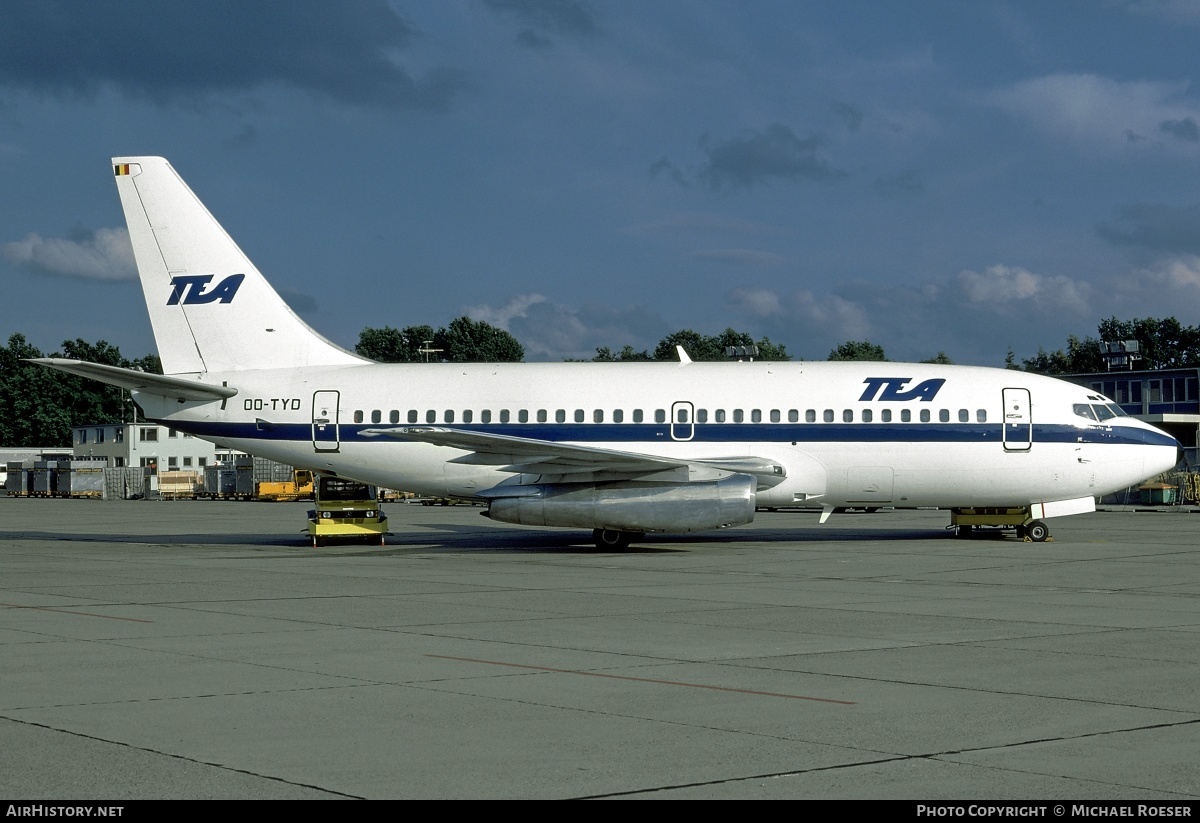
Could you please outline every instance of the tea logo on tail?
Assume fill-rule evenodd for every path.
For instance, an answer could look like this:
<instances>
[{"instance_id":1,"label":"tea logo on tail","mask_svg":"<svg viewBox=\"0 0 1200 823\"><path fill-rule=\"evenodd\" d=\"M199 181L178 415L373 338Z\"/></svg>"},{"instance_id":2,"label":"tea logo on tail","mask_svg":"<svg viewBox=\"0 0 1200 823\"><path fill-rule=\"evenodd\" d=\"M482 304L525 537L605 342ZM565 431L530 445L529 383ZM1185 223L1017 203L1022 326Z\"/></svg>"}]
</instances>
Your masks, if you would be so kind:
<instances>
[{"instance_id":1,"label":"tea logo on tail","mask_svg":"<svg viewBox=\"0 0 1200 823\"><path fill-rule=\"evenodd\" d=\"M173 290L167 301L167 305L191 305L217 302L230 303L245 278L244 274L239 273L228 276L210 289L206 289L208 283L213 279L214 275L179 275L171 279Z\"/></svg>"},{"instance_id":2,"label":"tea logo on tail","mask_svg":"<svg viewBox=\"0 0 1200 823\"><path fill-rule=\"evenodd\" d=\"M885 401L902 401L918 399L922 401L932 401L946 380L942 378L926 380L910 389L904 390L911 378L892 378L872 377L863 381L867 386L859 400L864 401L880 400Z\"/></svg>"}]
</instances>

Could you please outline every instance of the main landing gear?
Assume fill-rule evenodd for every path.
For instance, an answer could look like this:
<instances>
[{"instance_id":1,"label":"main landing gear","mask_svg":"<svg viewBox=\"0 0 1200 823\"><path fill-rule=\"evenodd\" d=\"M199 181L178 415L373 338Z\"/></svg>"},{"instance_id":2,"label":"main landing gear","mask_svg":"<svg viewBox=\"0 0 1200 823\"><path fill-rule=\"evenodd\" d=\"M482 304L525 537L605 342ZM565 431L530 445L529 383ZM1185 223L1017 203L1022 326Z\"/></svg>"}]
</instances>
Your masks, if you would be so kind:
<instances>
[{"instance_id":1,"label":"main landing gear","mask_svg":"<svg viewBox=\"0 0 1200 823\"><path fill-rule=\"evenodd\" d=\"M955 528L958 538L969 538L984 531L993 529L1001 531L1014 530L1017 536L1026 542L1043 542L1052 541L1049 528L1044 521L1033 519L1028 508L966 508L951 510L951 528Z\"/></svg>"},{"instance_id":2,"label":"main landing gear","mask_svg":"<svg viewBox=\"0 0 1200 823\"><path fill-rule=\"evenodd\" d=\"M598 528L593 530L593 539L597 549L612 551L620 551L628 548L632 541L639 540L644 536L644 532L635 532Z\"/></svg>"}]
</instances>

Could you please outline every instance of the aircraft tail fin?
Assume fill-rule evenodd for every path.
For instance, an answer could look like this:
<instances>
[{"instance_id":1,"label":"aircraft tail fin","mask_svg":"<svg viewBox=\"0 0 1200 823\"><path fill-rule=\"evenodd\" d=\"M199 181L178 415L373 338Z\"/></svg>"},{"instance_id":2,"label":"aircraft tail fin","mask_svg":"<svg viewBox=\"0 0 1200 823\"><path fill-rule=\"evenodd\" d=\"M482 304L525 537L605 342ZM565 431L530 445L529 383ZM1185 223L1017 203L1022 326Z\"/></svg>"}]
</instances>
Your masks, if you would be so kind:
<instances>
[{"instance_id":1,"label":"aircraft tail fin","mask_svg":"<svg viewBox=\"0 0 1200 823\"><path fill-rule=\"evenodd\" d=\"M159 353L166 374L179 374L325 365L361 364L368 361L329 342L312 329L293 312L163 157L118 157L111 160Z\"/></svg>"}]
</instances>

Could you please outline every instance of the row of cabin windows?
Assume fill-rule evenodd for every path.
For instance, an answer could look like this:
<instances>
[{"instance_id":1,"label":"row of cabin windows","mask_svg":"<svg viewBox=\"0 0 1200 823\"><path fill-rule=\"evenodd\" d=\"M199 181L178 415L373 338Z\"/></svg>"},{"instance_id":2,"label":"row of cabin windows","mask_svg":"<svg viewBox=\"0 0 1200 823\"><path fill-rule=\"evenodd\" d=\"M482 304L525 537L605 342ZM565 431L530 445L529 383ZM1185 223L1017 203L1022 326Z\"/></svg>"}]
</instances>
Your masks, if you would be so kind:
<instances>
[{"instance_id":1,"label":"row of cabin windows","mask_svg":"<svg viewBox=\"0 0 1200 823\"><path fill-rule=\"evenodd\" d=\"M483 410L478 413L478 422L474 410L462 410L460 422L464 424L479 423L531 423L531 413L525 409L517 410L515 414L507 409L500 409L493 418L493 410ZM761 423L765 417L761 409L750 409L748 417L744 409L734 409L727 415L725 408L712 411L712 423ZM676 408L676 424L709 423L709 409L695 409L693 421L690 408ZM456 410L449 409L441 412L440 422L449 424L456 423ZM858 414L858 419L865 423L875 422L875 410L863 409ZM549 410L539 409L532 414L537 423L549 423ZM426 409L423 422L430 424L439 422L439 411ZM856 413L854 409L843 409L840 416L842 422L855 423ZM408 410L405 422L412 424L422 423L420 411ZM820 416L822 421L828 423L834 422L838 415L833 409L824 409ZM606 412L602 409L594 409L591 414L592 423L605 423ZM611 423L625 423L625 410L616 409L611 411ZM893 422L893 410L882 409L878 411L879 421L885 423ZM572 416L574 423L585 423L588 415L584 409L575 409ZM898 420L906 423L913 421L913 410L906 408L899 411ZM653 411L654 423L667 423L667 413L663 408ZM771 423L782 423L782 411L772 408L767 415ZM958 409L956 418L959 423L970 422L971 417L969 409ZM643 409L633 409L630 414L630 422L644 423ZM804 422L817 423L818 413L814 408L804 411ZM554 423L567 423L567 410L559 409L554 411ZM787 423L800 423L800 410L792 409L787 411ZM946 423L951 422L951 409L940 409L937 413L939 422ZM919 409L918 414L919 422L932 422L931 409ZM383 423L383 411L374 409L370 414L370 423ZM388 415L390 424L400 424L401 413L397 410L391 410ZM987 423L987 410L976 409L975 422ZM365 411L355 410L353 417L355 423L365 423Z\"/></svg>"}]
</instances>

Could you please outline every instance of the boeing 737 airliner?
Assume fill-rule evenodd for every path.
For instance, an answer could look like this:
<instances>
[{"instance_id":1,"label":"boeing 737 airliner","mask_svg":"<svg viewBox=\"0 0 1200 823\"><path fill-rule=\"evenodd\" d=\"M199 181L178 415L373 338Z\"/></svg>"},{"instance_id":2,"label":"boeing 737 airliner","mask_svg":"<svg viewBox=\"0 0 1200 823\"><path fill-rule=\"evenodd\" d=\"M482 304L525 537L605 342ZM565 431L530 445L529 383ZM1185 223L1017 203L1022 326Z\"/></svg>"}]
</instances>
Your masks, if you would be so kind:
<instances>
[{"instance_id":1,"label":"boeing 737 airliner","mask_svg":"<svg viewBox=\"0 0 1200 823\"><path fill-rule=\"evenodd\" d=\"M114 157L114 172L165 377L56 357L35 362L132 390L147 419L268 458L389 488L485 501L490 518L510 523L592 529L597 546L620 549L649 532L682 533L747 524L758 507L805 506L820 509L822 523L837 508L916 507L1019 510L1030 539L1046 539L1045 518L1094 510L1096 497L1134 484L1176 465L1178 444L1171 436L1125 415L1108 399L1076 385L1042 376L1004 369L886 362L690 362L683 352L679 363L377 364L345 350L319 336L293 313L165 159L156 157Z\"/></svg>"}]
</instances>

